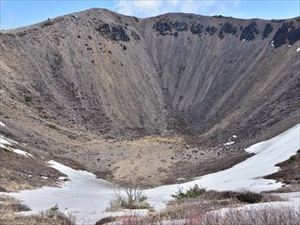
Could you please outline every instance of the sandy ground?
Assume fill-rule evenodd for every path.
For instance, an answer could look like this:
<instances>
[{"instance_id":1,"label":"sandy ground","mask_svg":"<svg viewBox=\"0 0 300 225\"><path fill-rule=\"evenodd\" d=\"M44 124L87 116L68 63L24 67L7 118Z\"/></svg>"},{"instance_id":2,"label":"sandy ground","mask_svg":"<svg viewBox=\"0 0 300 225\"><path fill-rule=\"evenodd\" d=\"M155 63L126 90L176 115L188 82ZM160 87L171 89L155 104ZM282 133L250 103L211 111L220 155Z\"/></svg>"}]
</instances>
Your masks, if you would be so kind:
<instances>
[{"instance_id":1,"label":"sandy ground","mask_svg":"<svg viewBox=\"0 0 300 225\"><path fill-rule=\"evenodd\" d=\"M25 163L25 164L34 165L31 170L27 170L23 163L24 159L13 156L2 150L0 152L1 160L4 162L0 164L1 177L0 186L4 186L9 187L8 182L16 183L20 183L20 188L11 186L8 190L17 190L22 189L23 185L37 187L44 185L45 181L40 184L33 182L28 182L28 175L44 176L58 178L57 174L51 172L44 174L40 171L45 171L43 164L47 161L53 159L64 164L76 169L83 169L94 173L99 177L122 185L133 184L145 187L153 187L158 185L185 182L191 178L219 170L227 168L249 157L249 154L242 150L239 144L226 146L222 144L215 147L189 145L185 138L180 136L167 136L163 137L153 136L148 136L137 139L126 140L108 139L94 133L84 130L80 127L65 124L61 125L36 117L34 112L25 117L20 106L16 106L19 110L12 111L4 106L1 108L0 121L5 126L0 126L0 134L19 143L15 147L31 154L40 162L37 164ZM20 175L19 171L23 171L24 175ZM14 160L13 165L8 162ZM47 181L48 186L52 183ZM224 139L224 144L228 141Z\"/></svg>"}]
</instances>

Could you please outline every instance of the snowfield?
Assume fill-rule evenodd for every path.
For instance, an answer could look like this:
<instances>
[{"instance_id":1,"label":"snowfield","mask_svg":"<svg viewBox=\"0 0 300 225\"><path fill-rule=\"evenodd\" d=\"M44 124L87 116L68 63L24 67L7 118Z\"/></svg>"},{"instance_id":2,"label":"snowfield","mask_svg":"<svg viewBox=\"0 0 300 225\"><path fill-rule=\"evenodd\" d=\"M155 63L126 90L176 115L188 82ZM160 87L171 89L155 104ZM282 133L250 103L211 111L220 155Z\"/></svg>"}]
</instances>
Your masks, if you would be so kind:
<instances>
[{"instance_id":1,"label":"snowfield","mask_svg":"<svg viewBox=\"0 0 300 225\"><path fill-rule=\"evenodd\" d=\"M254 153L255 155L236 165L228 169L196 178L193 181L181 184L167 185L145 190L145 193L148 198L148 202L158 210L162 209L171 198L171 195L181 188L186 189L196 184L207 189L211 189L221 191L225 190L240 191L247 190L257 192L274 190L285 184L269 179L264 179L263 177L279 170L279 167L275 166L278 163L286 160L300 149L300 123L293 127L281 134L273 138L253 145L246 149L247 152ZM96 221L111 214L103 212L114 197L114 193L115 187L107 181L99 179L89 172L74 170L55 161L50 161L50 166L65 174L70 180L65 182L61 182L61 187L45 187L40 189L24 191L11 194L21 200L31 208L33 212L37 212L48 209L57 204L62 211L66 210L77 218L77 223L81 225L95 224ZM130 211L119 212L125 214L131 213ZM289 204L294 201L290 201L284 204Z\"/></svg>"},{"instance_id":2,"label":"snowfield","mask_svg":"<svg viewBox=\"0 0 300 225\"><path fill-rule=\"evenodd\" d=\"M280 168L274 165L286 160L291 156L295 154L300 147L300 123L281 134L271 139L253 145L246 149L247 152L257 154L228 169L200 177L191 182L175 185L170 185L162 186L152 189L146 191L150 203L156 208L160 208L164 207L164 202L170 200L170 195L178 190L178 188L187 189L196 184L207 189L211 189L219 191L224 191L228 190L237 191L243 191L248 190L253 192L257 192L275 190L283 186L283 183L278 182L275 180L261 178L267 175L277 172Z\"/></svg>"}]
</instances>

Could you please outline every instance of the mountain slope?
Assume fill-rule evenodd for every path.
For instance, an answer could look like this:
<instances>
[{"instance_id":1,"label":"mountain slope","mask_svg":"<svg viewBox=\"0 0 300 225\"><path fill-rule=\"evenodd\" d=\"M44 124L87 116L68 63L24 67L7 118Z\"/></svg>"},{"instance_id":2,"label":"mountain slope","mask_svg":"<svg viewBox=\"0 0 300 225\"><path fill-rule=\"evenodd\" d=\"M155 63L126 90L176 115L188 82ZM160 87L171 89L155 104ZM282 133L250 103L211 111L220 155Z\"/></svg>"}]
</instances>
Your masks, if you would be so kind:
<instances>
[{"instance_id":1,"label":"mountain slope","mask_svg":"<svg viewBox=\"0 0 300 225\"><path fill-rule=\"evenodd\" d=\"M197 143L199 149L210 151L211 157L197 156L198 160L203 160L210 165L200 164L215 171L218 157L228 161L221 168L230 166L238 158L245 157L244 153L236 152L239 148L275 135L299 122L300 100L300 50L300 18L284 20L244 20L218 16L210 17L191 14L174 13L143 19L121 15L107 10L99 9L93 9L52 19L31 26L2 32L0 36L0 121L9 125L4 128L0 126L1 133L21 143L26 150L37 155L65 160L69 163L79 162L92 172L126 171L131 162L133 171L137 166L136 151L144 151L152 146L161 145L156 150L160 152L172 152L173 156L166 170L174 174L174 166L188 163L195 171L195 166L188 157L176 158L180 152L191 151L184 148L181 141L171 151L170 141L160 143L155 138L143 144L118 143L112 144L106 141L112 139L131 140L131 138L158 135L166 137L174 137L183 136L187 142ZM230 147L233 152L216 151L233 135L237 135L236 145ZM155 158L151 156L148 162L140 161L140 163L149 163ZM111 156L112 149L120 153ZM168 153L166 159L168 164L171 156ZM122 162L126 150L128 157ZM160 165L154 168L161 173ZM226 159L233 157L231 163ZM135 153L130 153L133 147Z\"/></svg>"},{"instance_id":2,"label":"mountain slope","mask_svg":"<svg viewBox=\"0 0 300 225\"><path fill-rule=\"evenodd\" d=\"M2 89L21 102L37 110L40 114L62 122L69 122L83 125L88 129L102 132L113 131L122 133L128 130L143 131L149 134L157 132L163 133L170 130L201 133L213 129L236 126L245 129L249 124L259 131L261 127L269 126L293 116L297 111L296 104L299 100L299 75L295 74L299 66L298 54L295 48L298 44L300 29L298 20L281 21L243 20L219 17L208 17L186 14L167 14L162 16L141 20L131 17L126 17L104 10L95 9L72 15L57 18L26 29L1 35L1 51ZM284 32L286 26L287 40L283 40Z\"/></svg>"}]
</instances>

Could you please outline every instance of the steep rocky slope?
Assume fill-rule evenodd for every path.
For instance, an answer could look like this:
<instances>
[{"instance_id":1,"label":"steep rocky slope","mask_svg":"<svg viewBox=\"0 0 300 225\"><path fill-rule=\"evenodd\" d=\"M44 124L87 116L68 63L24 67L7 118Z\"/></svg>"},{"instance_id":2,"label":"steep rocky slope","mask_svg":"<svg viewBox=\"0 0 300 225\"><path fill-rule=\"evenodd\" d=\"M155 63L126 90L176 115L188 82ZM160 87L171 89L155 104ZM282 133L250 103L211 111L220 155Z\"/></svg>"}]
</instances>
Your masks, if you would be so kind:
<instances>
[{"instance_id":1,"label":"steep rocky slope","mask_svg":"<svg viewBox=\"0 0 300 225\"><path fill-rule=\"evenodd\" d=\"M28 27L2 32L0 36L0 120L10 125L5 128L0 127L7 136L22 142L29 152L47 153L49 157L57 157L70 158L83 164L91 170L99 172L99 166L91 166L87 161L96 160L98 155L105 158L99 148L103 148L104 144L85 143L100 138L111 138L126 139L148 135L183 136L188 140L201 146L216 147L235 134L241 144L236 149L265 138L273 136L299 122L300 86L300 41L300 19L276 20L243 20L219 16L211 17L177 13L142 19L120 15L107 10L93 9L52 19ZM104 172L112 165L104 161L105 167ZM115 149L121 149L122 144L116 144ZM88 152L83 158L80 151ZM78 152L75 158L70 152ZM116 171L121 167L117 161ZM171 147L164 144L163 149ZM89 152L93 158L88 158Z\"/></svg>"}]
</instances>

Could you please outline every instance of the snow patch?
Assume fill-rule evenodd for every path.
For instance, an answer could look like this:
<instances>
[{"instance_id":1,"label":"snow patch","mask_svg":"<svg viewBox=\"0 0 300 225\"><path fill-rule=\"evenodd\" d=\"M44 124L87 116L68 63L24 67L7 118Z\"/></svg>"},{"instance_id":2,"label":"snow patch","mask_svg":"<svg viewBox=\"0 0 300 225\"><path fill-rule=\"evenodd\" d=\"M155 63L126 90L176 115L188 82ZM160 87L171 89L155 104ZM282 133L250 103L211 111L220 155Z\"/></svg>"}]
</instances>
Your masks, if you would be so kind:
<instances>
[{"instance_id":1,"label":"snow patch","mask_svg":"<svg viewBox=\"0 0 300 225\"><path fill-rule=\"evenodd\" d=\"M274 47L274 40L271 41L271 46Z\"/></svg>"},{"instance_id":2,"label":"snow patch","mask_svg":"<svg viewBox=\"0 0 300 225\"><path fill-rule=\"evenodd\" d=\"M2 122L0 120L0 126L5 127L6 125Z\"/></svg>"},{"instance_id":3,"label":"snow patch","mask_svg":"<svg viewBox=\"0 0 300 225\"><path fill-rule=\"evenodd\" d=\"M14 141L1 135L0 136L0 148L2 148L9 151L23 156L28 157L28 156L33 157L32 155L22 150L13 148L14 147L10 147L14 144L16 144L18 143Z\"/></svg>"},{"instance_id":4,"label":"snow patch","mask_svg":"<svg viewBox=\"0 0 300 225\"><path fill-rule=\"evenodd\" d=\"M298 47L296 51L299 52L300 52L300 46L299 49Z\"/></svg>"},{"instance_id":5,"label":"snow patch","mask_svg":"<svg viewBox=\"0 0 300 225\"><path fill-rule=\"evenodd\" d=\"M232 141L228 141L230 142L227 142L222 145L227 146L234 144L236 142Z\"/></svg>"},{"instance_id":6,"label":"snow patch","mask_svg":"<svg viewBox=\"0 0 300 225\"><path fill-rule=\"evenodd\" d=\"M5 149L10 150L6 148L8 148L9 145L10 147L13 143L14 144L18 143L14 141L1 135L0 136L0 147L4 148Z\"/></svg>"},{"instance_id":7,"label":"snow patch","mask_svg":"<svg viewBox=\"0 0 300 225\"><path fill-rule=\"evenodd\" d=\"M233 135L232 138L236 139L237 137L237 135Z\"/></svg>"},{"instance_id":8,"label":"snow patch","mask_svg":"<svg viewBox=\"0 0 300 225\"><path fill-rule=\"evenodd\" d=\"M31 154L19 149L12 149L14 153L25 156L26 157L31 156L29 157L33 157Z\"/></svg>"},{"instance_id":9,"label":"snow patch","mask_svg":"<svg viewBox=\"0 0 300 225\"><path fill-rule=\"evenodd\" d=\"M257 154L228 169L200 177L194 181L176 185L168 185L162 186L152 189L146 190L146 193L150 204L151 204L158 209L162 209L165 203L171 199L170 195L176 192L180 187L184 190L188 189L196 184L209 190L226 191L247 191L257 192L275 190L283 186L283 183L270 179L265 179L261 177L277 172L280 168L275 165L288 159L297 152L300 147L300 124L298 124L281 134L271 139L253 145L246 149L248 153L254 153Z\"/></svg>"}]
</instances>

